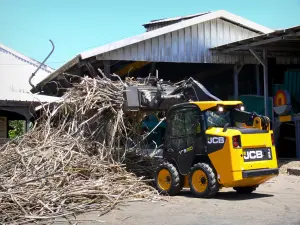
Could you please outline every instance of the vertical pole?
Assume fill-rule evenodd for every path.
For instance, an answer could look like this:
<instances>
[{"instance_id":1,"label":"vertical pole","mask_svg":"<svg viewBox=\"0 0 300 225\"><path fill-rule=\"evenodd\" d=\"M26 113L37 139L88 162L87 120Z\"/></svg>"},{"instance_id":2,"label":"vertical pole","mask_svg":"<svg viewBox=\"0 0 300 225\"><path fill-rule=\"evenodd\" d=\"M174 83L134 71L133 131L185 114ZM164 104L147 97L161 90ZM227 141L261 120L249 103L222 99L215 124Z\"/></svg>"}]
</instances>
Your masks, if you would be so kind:
<instances>
[{"instance_id":1,"label":"vertical pole","mask_svg":"<svg viewBox=\"0 0 300 225\"><path fill-rule=\"evenodd\" d=\"M28 132L30 129L30 122L27 118L25 124L25 132Z\"/></svg>"},{"instance_id":2,"label":"vertical pole","mask_svg":"<svg viewBox=\"0 0 300 225\"><path fill-rule=\"evenodd\" d=\"M237 65L234 65L234 100L238 100L238 70Z\"/></svg>"},{"instance_id":3,"label":"vertical pole","mask_svg":"<svg viewBox=\"0 0 300 225\"><path fill-rule=\"evenodd\" d=\"M105 60L104 62L103 60L104 66L104 74L108 77L110 77L110 61L109 60Z\"/></svg>"},{"instance_id":4,"label":"vertical pole","mask_svg":"<svg viewBox=\"0 0 300 225\"><path fill-rule=\"evenodd\" d=\"M257 95L260 96L261 95L260 90L260 83L259 68L259 64L256 64L255 66L256 80L256 85Z\"/></svg>"},{"instance_id":5,"label":"vertical pole","mask_svg":"<svg viewBox=\"0 0 300 225\"><path fill-rule=\"evenodd\" d=\"M9 138L9 118L8 117L4 117L6 121L6 131L5 134L6 132L5 136L6 134L5 138Z\"/></svg>"},{"instance_id":6,"label":"vertical pole","mask_svg":"<svg viewBox=\"0 0 300 225\"><path fill-rule=\"evenodd\" d=\"M151 72L150 70L151 76L156 76L156 69L155 71L156 67L156 62L153 62L151 65L151 70L150 68Z\"/></svg>"},{"instance_id":7,"label":"vertical pole","mask_svg":"<svg viewBox=\"0 0 300 225\"><path fill-rule=\"evenodd\" d=\"M295 121L295 133L296 139L295 137L296 141L296 156L299 160L300 156L300 120L296 120L298 121Z\"/></svg>"},{"instance_id":8,"label":"vertical pole","mask_svg":"<svg viewBox=\"0 0 300 225\"><path fill-rule=\"evenodd\" d=\"M267 56L267 51L265 50L263 50L263 54L264 66L263 64L264 72L264 102L265 112L265 116L268 116L269 115L268 104L268 73Z\"/></svg>"}]
</instances>

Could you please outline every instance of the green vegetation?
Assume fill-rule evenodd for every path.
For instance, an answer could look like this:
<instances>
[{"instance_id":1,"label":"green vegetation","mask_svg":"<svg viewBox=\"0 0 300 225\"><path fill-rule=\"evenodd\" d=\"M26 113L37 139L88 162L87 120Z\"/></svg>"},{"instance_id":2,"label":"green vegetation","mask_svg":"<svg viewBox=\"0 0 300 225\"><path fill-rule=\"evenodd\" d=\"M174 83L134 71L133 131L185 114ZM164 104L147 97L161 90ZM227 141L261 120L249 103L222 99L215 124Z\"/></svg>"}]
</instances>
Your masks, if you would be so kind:
<instances>
[{"instance_id":1,"label":"green vegetation","mask_svg":"<svg viewBox=\"0 0 300 225\"><path fill-rule=\"evenodd\" d=\"M12 120L14 121L9 121L9 128L10 126L9 134L9 138L12 139L13 139L20 136L24 134L25 130L26 123L24 122L26 121L20 120Z\"/></svg>"}]
</instances>

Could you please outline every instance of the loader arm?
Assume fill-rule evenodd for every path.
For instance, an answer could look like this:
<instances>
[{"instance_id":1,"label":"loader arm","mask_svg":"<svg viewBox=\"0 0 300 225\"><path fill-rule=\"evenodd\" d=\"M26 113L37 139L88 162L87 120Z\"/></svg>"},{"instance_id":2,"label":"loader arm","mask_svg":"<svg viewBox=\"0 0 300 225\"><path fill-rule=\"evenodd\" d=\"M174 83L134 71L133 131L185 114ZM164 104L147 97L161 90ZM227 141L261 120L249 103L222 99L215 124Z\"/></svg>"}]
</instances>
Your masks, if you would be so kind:
<instances>
[{"instance_id":1,"label":"loader arm","mask_svg":"<svg viewBox=\"0 0 300 225\"><path fill-rule=\"evenodd\" d=\"M256 114L255 112L250 112L242 111L235 109L234 109L232 113L232 118L233 116L234 121L246 124L247 126L251 126L258 129L265 130L270 130L270 121L268 117Z\"/></svg>"},{"instance_id":2,"label":"loader arm","mask_svg":"<svg viewBox=\"0 0 300 225\"><path fill-rule=\"evenodd\" d=\"M194 101L220 101L222 100L213 95L200 83L192 78L190 78L187 80L177 88L171 94L175 95L176 94L182 94L186 99Z\"/></svg>"},{"instance_id":3,"label":"loader arm","mask_svg":"<svg viewBox=\"0 0 300 225\"><path fill-rule=\"evenodd\" d=\"M161 80L155 80L154 82L152 78L150 83L148 80L149 84L138 86L130 86L126 88L127 111L128 110L138 110L166 110L174 105L190 101L220 101L220 99L213 95L200 83L196 81L192 78L188 78L190 79L185 80L178 85L173 84L170 82L165 82ZM146 81L139 80L145 84Z\"/></svg>"}]
</instances>

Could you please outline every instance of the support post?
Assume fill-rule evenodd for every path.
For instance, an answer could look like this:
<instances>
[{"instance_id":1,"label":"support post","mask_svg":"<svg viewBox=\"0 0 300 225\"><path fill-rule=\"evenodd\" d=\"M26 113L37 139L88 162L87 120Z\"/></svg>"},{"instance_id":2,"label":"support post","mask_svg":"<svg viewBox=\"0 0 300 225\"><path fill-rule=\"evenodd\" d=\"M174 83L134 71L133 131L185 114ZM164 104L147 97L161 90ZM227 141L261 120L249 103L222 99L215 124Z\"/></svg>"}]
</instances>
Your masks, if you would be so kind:
<instances>
[{"instance_id":1,"label":"support post","mask_svg":"<svg viewBox=\"0 0 300 225\"><path fill-rule=\"evenodd\" d=\"M295 137L296 141L296 156L299 160L300 156L300 120L296 120L295 123L295 135L296 139Z\"/></svg>"},{"instance_id":2,"label":"support post","mask_svg":"<svg viewBox=\"0 0 300 225\"><path fill-rule=\"evenodd\" d=\"M235 64L234 67L234 100L238 100L239 91L237 90L239 89L238 82L238 76L243 66L243 64L239 66L237 65L239 64Z\"/></svg>"},{"instance_id":3,"label":"support post","mask_svg":"<svg viewBox=\"0 0 300 225\"><path fill-rule=\"evenodd\" d=\"M26 129L25 127L25 132L28 132L30 129L30 120L26 119L26 127L25 125Z\"/></svg>"},{"instance_id":4,"label":"support post","mask_svg":"<svg viewBox=\"0 0 300 225\"><path fill-rule=\"evenodd\" d=\"M94 68L91 63L86 61L85 64L90 76L93 78L96 78L97 76L97 74Z\"/></svg>"},{"instance_id":5,"label":"support post","mask_svg":"<svg viewBox=\"0 0 300 225\"><path fill-rule=\"evenodd\" d=\"M267 51L265 50L263 50L263 59L265 63L263 69L264 67L264 100L265 112L265 116L268 116L269 115L268 104L267 105L268 101L268 73L267 56Z\"/></svg>"},{"instance_id":6,"label":"support post","mask_svg":"<svg viewBox=\"0 0 300 225\"><path fill-rule=\"evenodd\" d=\"M151 76L156 76L156 62L153 62L151 66L151 70L150 68L151 72L150 70Z\"/></svg>"},{"instance_id":7,"label":"support post","mask_svg":"<svg viewBox=\"0 0 300 225\"><path fill-rule=\"evenodd\" d=\"M110 77L110 73L111 75L110 70L110 61L109 60L105 60L104 62L103 60L104 66L104 74L108 77Z\"/></svg>"},{"instance_id":8,"label":"support post","mask_svg":"<svg viewBox=\"0 0 300 225\"><path fill-rule=\"evenodd\" d=\"M269 115L268 104L268 73L267 56L267 50L263 50L263 59L261 59L253 49L249 49L249 50L254 56L263 66L264 85L264 102L265 112L265 116L267 116Z\"/></svg>"},{"instance_id":9,"label":"support post","mask_svg":"<svg viewBox=\"0 0 300 225\"><path fill-rule=\"evenodd\" d=\"M260 79L259 70L259 66L257 63L255 66L256 80L256 87L257 95L260 96L261 95L260 90Z\"/></svg>"},{"instance_id":10,"label":"support post","mask_svg":"<svg viewBox=\"0 0 300 225\"><path fill-rule=\"evenodd\" d=\"M237 69L237 65L234 65L234 100L238 100L238 76Z\"/></svg>"}]
</instances>

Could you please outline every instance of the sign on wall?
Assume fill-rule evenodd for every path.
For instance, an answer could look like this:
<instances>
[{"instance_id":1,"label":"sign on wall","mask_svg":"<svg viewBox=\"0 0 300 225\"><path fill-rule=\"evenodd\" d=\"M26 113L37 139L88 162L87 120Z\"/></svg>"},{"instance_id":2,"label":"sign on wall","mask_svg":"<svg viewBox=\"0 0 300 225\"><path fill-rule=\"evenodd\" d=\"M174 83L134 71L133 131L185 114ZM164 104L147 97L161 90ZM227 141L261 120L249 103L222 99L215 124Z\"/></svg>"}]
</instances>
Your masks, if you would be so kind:
<instances>
[{"instance_id":1,"label":"sign on wall","mask_svg":"<svg viewBox=\"0 0 300 225\"><path fill-rule=\"evenodd\" d=\"M0 117L0 138L7 138L7 117Z\"/></svg>"}]
</instances>

